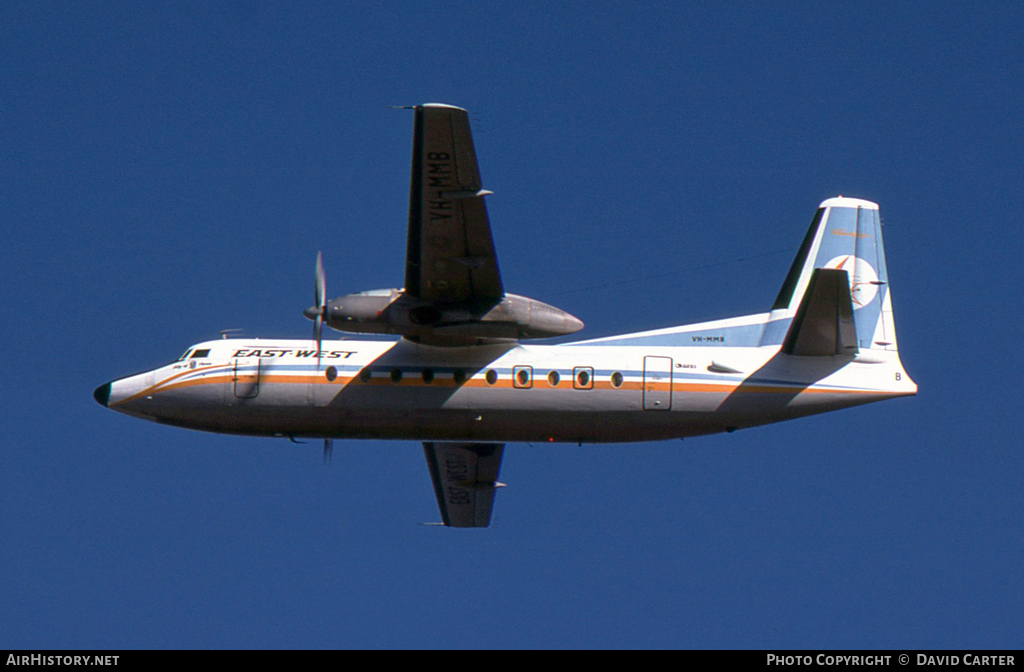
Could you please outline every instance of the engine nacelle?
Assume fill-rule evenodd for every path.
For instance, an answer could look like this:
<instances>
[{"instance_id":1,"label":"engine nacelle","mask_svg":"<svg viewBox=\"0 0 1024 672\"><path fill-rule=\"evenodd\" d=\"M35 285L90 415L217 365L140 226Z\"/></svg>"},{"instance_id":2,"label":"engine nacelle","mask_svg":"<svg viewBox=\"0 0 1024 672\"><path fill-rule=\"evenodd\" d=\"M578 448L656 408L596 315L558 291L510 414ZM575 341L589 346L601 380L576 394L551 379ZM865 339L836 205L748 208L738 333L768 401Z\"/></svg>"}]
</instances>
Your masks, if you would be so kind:
<instances>
[{"instance_id":1,"label":"engine nacelle","mask_svg":"<svg viewBox=\"0 0 1024 672\"><path fill-rule=\"evenodd\" d=\"M418 342L443 345L459 345L485 342L554 337L573 333L583 328L583 322L570 314L543 302L510 293L498 302L448 304L424 301L407 295L397 289L382 289L348 295L331 300L327 305L326 322L331 328L344 332L397 334Z\"/></svg>"}]
</instances>

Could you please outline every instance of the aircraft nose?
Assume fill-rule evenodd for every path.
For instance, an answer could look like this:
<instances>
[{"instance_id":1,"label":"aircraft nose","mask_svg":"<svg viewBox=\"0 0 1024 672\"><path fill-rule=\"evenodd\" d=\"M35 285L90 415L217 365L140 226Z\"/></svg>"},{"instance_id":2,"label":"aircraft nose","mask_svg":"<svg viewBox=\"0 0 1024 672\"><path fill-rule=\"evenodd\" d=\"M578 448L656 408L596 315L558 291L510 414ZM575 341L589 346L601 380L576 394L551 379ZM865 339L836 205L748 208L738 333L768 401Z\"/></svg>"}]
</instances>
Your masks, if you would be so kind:
<instances>
[{"instance_id":1,"label":"aircraft nose","mask_svg":"<svg viewBox=\"0 0 1024 672\"><path fill-rule=\"evenodd\" d=\"M112 386L110 382L97 388L94 392L94 398L97 402L105 407L108 406Z\"/></svg>"}]
</instances>

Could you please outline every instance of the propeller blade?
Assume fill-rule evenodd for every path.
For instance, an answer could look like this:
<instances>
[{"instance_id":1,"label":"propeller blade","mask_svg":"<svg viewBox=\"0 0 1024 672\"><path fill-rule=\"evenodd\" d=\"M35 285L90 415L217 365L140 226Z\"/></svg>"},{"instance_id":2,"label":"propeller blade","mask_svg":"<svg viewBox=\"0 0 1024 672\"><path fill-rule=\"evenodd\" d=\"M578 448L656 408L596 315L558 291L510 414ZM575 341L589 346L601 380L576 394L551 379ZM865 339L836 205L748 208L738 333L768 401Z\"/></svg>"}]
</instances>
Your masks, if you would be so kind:
<instances>
[{"instance_id":1,"label":"propeller blade","mask_svg":"<svg viewBox=\"0 0 1024 672\"><path fill-rule=\"evenodd\" d=\"M325 274L322 261L322 252L318 252L315 270L315 305L313 309L306 312L307 317L313 316L314 322L314 337L317 347L317 363L319 368L321 356L320 352L322 348L322 327L327 313L326 302L327 304Z\"/></svg>"},{"instance_id":2,"label":"propeller blade","mask_svg":"<svg viewBox=\"0 0 1024 672\"><path fill-rule=\"evenodd\" d=\"M328 438L324 439L323 456L324 466L330 466L333 450L333 439Z\"/></svg>"},{"instance_id":3,"label":"propeller blade","mask_svg":"<svg viewBox=\"0 0 1024 672\"><path fill-rule=\"evenodd\" d=\"M315 274L315 305L323 312L326 307L326 283L322 260L322 252L318 252Z\"/></svg>"},{"instance_id":4,"label":"propeller blade","mask_svg":"<svg viewBox=\"0 0 1024 672\"><path fill-rule=\"evenodd\" d=\"M317 356L318 368L320 363L322 346L322 333L323 317L321 314L317 314L314 321L314 338L316 342L317 350Z\"/></svg>"}]
</instances>

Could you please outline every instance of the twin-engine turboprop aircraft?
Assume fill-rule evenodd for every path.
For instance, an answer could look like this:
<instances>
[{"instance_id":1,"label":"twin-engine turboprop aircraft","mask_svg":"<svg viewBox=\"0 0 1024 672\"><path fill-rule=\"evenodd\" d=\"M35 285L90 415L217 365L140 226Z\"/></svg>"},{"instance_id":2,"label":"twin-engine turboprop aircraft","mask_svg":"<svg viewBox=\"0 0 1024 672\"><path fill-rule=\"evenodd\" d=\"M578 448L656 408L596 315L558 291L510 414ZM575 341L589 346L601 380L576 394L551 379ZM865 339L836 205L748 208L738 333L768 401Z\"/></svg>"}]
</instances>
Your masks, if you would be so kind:
<instances>
[{"instance_id":1,"label":"twin-engine turboprop aircraft","mask_svg":"<svg viewBox=\"0 0 1024 672\"><path fill-rule=\"evenodd\" d=\"M547 304L503 291L481 183L466 110L445 105L416 106L405 286L327 299L322 262L317 258L314 306L303 312L315 322L313 340L220 339L194 345L172 364L102 385L93 394L100 404L133 416L188 428L236 434L325 438L325 461L334 438L422 440L443 523L455 527L488 526L505 442L617 442L658 440L724 432L917 393L898 356L878 206L868 201L839 197L822 202L770 312L737 318L556 345L535 345L527 340L571 334L584 326L576 317ZM322 340L322 324L341 331L399 335L395 340Z\"/></svg>"}]
</instances>

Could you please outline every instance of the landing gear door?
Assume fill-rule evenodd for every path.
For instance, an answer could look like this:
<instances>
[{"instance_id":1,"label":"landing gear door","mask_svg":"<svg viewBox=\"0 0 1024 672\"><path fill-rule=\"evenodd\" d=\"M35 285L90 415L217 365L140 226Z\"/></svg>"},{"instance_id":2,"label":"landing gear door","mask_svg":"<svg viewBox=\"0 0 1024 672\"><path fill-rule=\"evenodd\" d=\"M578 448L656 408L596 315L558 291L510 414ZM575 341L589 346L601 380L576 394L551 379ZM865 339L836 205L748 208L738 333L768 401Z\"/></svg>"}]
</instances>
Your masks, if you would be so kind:
<instances>
[{"instance_id":1,"label":"landing gear door","mask_svg":"<svg viewBox=\"0 0 1024 672\"><path fill-rule=\"evenodd\" d=\"M235 358L232 369L232 376L234 396L240 399L249 399L257 397L259 390L261 364L259 357L251 357L247 358Z\"/></svg>"},{"instance_id":2,"label":"landing gear door","mask_svg":"<svg viewBox=\"0 0 1024 672\"><path fill-rule=\"evenodd\" d=\"M666 411L671 409L672 395L672 372L673 360L667 357L653 356L648 356L644 358L643 389L643 406L645 410Z\"/></svg>"}]
</instances>

